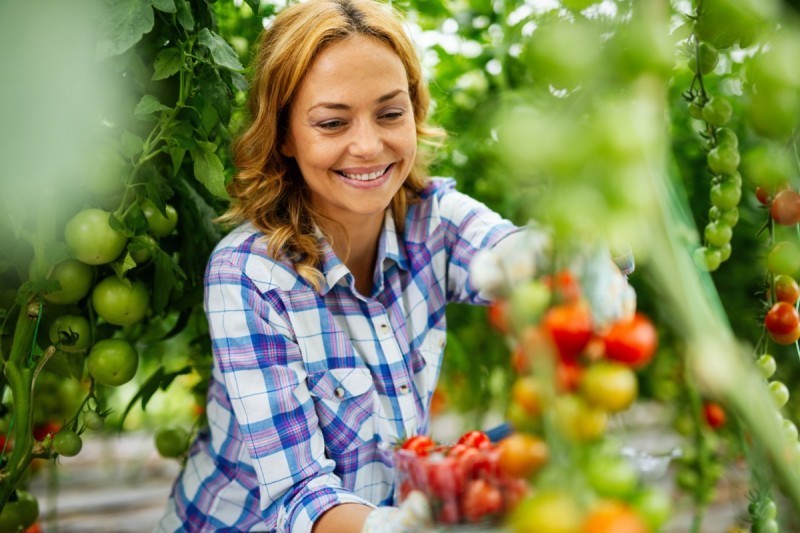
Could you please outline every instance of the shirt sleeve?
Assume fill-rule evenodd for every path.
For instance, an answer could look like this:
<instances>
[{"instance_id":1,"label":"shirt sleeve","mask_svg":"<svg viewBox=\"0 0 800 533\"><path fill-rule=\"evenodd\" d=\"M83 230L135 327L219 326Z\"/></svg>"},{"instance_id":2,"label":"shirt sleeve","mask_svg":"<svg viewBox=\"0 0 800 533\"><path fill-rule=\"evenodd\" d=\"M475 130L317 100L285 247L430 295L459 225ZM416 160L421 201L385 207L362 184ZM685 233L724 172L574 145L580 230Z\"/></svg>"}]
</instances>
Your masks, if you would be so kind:
<instances>
[{"instance_id":1,"label":"shirt sleeve","mask_svg":"<svg viewBox=\"0 0 800 533\"><path fill-rule=\"evenodd\" d=\"M272 292L262 294L239 268L225 260L211 258L206 274L206 307L215 361L229 397L233 412L257 477L261 512L268 529L291 532L307 532L323 512L340 503L359 503L375 507L342 487L341 480L334 472L335 463L326 457L324 441L306 380L306 374L299 348L292 336L291 323L279 297ZM210 422L211 431L222 431L221 426Z\"/></svg>"},{"instance_id":2,"label":"shirt sleeve","mask_svg":"<svg viewBox=\"0 0 800 533\"><path fill-rule=\"evenodd\" d=\"M447 249L447 293L448 301L461 303L484 304L489 303L470 280L470 265L475 256L480 250L494 247L505 238L517 232L521 229L491 210L484 204L454 189L454 180L446 180L440 188L438 193L439 213L445 232L445 245Z\"/></svg>"}]
</instances>

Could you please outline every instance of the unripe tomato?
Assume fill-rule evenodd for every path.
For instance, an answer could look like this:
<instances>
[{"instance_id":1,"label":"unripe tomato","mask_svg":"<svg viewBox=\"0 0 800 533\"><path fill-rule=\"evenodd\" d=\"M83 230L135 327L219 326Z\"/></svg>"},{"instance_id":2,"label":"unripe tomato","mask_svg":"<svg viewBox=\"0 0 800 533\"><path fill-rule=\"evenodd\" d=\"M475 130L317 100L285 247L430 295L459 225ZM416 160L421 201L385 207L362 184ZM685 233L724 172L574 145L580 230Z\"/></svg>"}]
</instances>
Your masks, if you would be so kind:
<instances>
[{"instance_id":1,"label":"unripe tomato","mask_svg":"<svg viewBox=\"0 0 800 533\"><path fill-rule=\"evenodd\" d=\"M769 383L768 387L771 395L775 403L778 408L785 406L789 399L790 393L788 389L784 383L776 380Z\"/></svg>"},{"instance_id":2,"label":"unripe tomato","mask_svg":"<svg viewBox=\"0 0 800 533\"><path fill-rule=\"evenodd\" d=\"M593 490L602 498L626 499L636 491L639 481L639 472L632 462L624 457L594 454L590 459L585 468L586 478Z\"/></svg>"},{"instance_id":3,"label":"unripe tomato","mask_svg":"<svg viewBox=\"0 0 800 533\"><path fill-rule=\"evenodd\" d=\"M776 372L777 368L775 358L768 354L762 354L757 361L762 376L766 379L770 378Z\"/></svg>"},{"instance_id":4,"label":"unripe tomato","mask_svg":"<svg viewBox=\"0 0 800 533\"><path fill-rule=\"evenodd\" d=\"M633 317L627 320L621 320L613 324L609 330L603 337L605 348L605 357L610 360L620 362L639 369L649 363L655 353L658 342L658 335L651 321L644 315L637 312Z\"/></svg>"},{"instance_id":5,"label":"unripe tomato","mask_svg":"<svg viewBox=\"0 0 800 533\"><path fill-rule=\"evenodd\" d=\"M92 294L92 302L98 315L111 324L122 326L135 324L144 318L147 312L149 304L149 296L146 287L143 282L122 280L113 275L107 277L97 284Z\"/></svg>"},{"instance_id":6,"label":"unripe tomato","mask_svg":"<svg viewBox=\"0 0 800 533\"><path fill-rule=\"evenodd\" d=\"M87 366L90 374L98 383L109 386L119 386L131 380L135 375L138 365L138 354L132 345L123 339L105 339L97 342L91 349L88 358Z\"/></svg>"},{"instance_id":7,"label":"unripe tomato","mask_svg":"<svg viewBox=\"0 0 800 533\"><path fill-rule=\"evenodd\" d=\"M795 279L791 276L785 274L782 274L775 276L774 285L775 298L779 301L788 303L794 305L800 297L800 287Z\"/></svg>"},{"instance_id":8,"label":"unripe tomato","mask_svg":"<svg viewBox=\"0 0 800 533\"><path fill-rule=\"evenodd\" d=\"M718 146L725 145L733 147L738 149L738 137L734 131L726 127L721 127L716 130L715 134Z\"/></svg>"},{"instance_id":9,"label":"unripe tomato","mask_svg":"<svg viewBox=\"0 0 800 533\"><path fill-rule=\"evenodd\" d=\"M145 216L150 233L157 237L164 237L170 234L176 227L178 220L178 215L176 209L171 205L165 204L165 214L158 210L154 203L147 199L142 205L142 210Z\"/></svg>"},{"instance_id":10,"label":"unripe tomato","mask_svg":"<svg viewBox=\"0 0 800 533\"><path fill-rule=\"evenodd\" d=\"M54 435L52 443L52 447L55 452L66 457L71 457L77 455L80 451L82 447L82 440L80 436L72 430L63 429Z\"/></svg>"},{"instance_id":11,"label":"unripe tomato","mask_svg":"<svg viewBox=\"0 0 800 533\"><path fill-rule=\"evenodd\" d=\"M57 304L71 304L77 302L87 295L91 288L93 271L92 267L82 262L75 259L68 259L55 265L49 274L48 279L59 281L61 288L57 291L45 294L44 297L47 301Z\"/></svg>"},{"instance_id":12,"label":"unripe tomato","mask_svg":"<svg viewBox=\"0 0 800 533\"><path fill-rule=\"evenodd\" d=\"M645 487L634 496L632 503L635 508L647 524L651 531L660 531L663 526L667 523L672 513L672 503L670 497L665 491L655 487Z\"/></svg>"},{"instance_id":13,"label":"unripe tomato","mask_svg":"<svg viewBox=\"0 0 800 533\"><path fill-rule=\"evenodd\" d=\"M526 326L538 323L542 315L550 302L551 291L545 284L538 280L533 280L522 284L515 288L510 298L511 317L518 330Z\"/></svg>"},{"instance_id":14,"label":"unripe tomato","mask_svg":"<svg viewBox=\"0 0 800 533\"><path fill-rule=\"evenodd\" d=\"M79 212L68 221L64 233L66 242L77 259L89 265L98 265L110 262L117 258L123 250L127 242L127 237L110 226L109 221L110 212L99 209L91 208Z\"/></svg>"},{"instance_id":15,"label":"unripe tomato","mask_svg":"<svg viewBox=\"0 0 800 533\"><path fill-rule=\"evenodd\" d=\"M85 317L78 315L61 315L54 320L49 330L49 335L50 341L62 351L71 353L80 352L90 347L92 342L90 323Z\"/></svg>"},{"instance_id":16,"label":"unripe tomato","mask_svg":"<svg viewBox=\"0 0 800 533\"><path fill-rule=\"evenodd\" d=\"M718 221L732 228L735 227L739 220L739 210L735 207L730 209L722 210L716 206L712 206L709 210L709 218L713 221Z\"/></svg>"},{"instance_id":17,"label":"unripe tomato","mask_svg":"<svg viewBox=\"0 0 800 533\"><path fill-rule=\"evenodd\" d=\"M785 274L794 276L800 267L800 250L795 243L788 241L781 241L774 245L767 258L767 269L774 275Z\"/></svg>"},{"instance_id":18,"label":"unripe tomato","mask_svg":"<svg viewBox=\"0 0 800 533\"><path fill-rule=\"evenodd\" d=\"M101 430L104 426L104 422L103 418L100 414L95 411L87 411L84 415L84 423L87 428L91 430Z\"/></svg>"},{"instance_id":19,"label":"unripe tomato","mask_svg":"<svg viewBox=\"0 0 800 533\"><path fill-rule=\"evenodd\" d=\"M718 248L720 255L720 261L722 262L726 261L730 258L732 251L732 247L731 243L726 243Z\"/></svg>"},{"instance_id":20,"label":"unripe tomato","mask_svg":"<svg viewBox=\"0 0 800 533\"><path fill-rule=\"evenodd\" d=\"M638 384L636 377L630 367L619 363L607 362L598 362L590 366L582 375L580 386L581 393L590 405L612 413L625 410L633 403L637 396Z\"/></svg>"},{"instance_id":21,"label":"unripe tomato","mask_svg":"<svg viewBox=\"0 0 800 533\"><path fill-rule=\"evenodd\" d=\"M34 524L39 516L39 507L37 499L29 492L23 490L17 489L3 507L2 512L0 512L0 531L4 531L13 532L25 530Z\"/></svg>"},{"instance_id":22,"label":"unripe tomato","mask_svg":"<svg viewBox=\"0 0 800 533\"><path fill-rule=\"evenodd\" d=\"M793 190L788 189L779 192L772 201L770 209L770 213L772 218L776 223L784 225L797 225L800 221L800 194Z\"/></svg>"},{"instance_id":23,"label":"unripe tomato","mask_svg":"<svg viewBox=\"0 0 800 533\"><path fill-rule=\"evenodd\" d=\"M704 120L713 126L723 126L730 120L732 113L732 106L725 98L717 96L713 96L706 104L703 109L703 116ZM734 148L729 146L727 147Z\"/></svg>"},{"instance_id":24,"label":"unripe tomato","mask_svg":"<svg viewBox=\"0 0 800 533\"><path fill-rule=\"evenodd\" d=\"M589 406L583 398L574 394L567 394L558 397L555 402L556 426L565 436L577 442L586 442L594 440L601 436L604 432L608 422L608 415L605 411Z\"/></svg>"},{"instance_id":25,"label":"unripe tomato","mask_svg":"<svg viewBox=\"0 0 800 533\"><path fill-rule=\"evenodd\" d=\"M138 265L142 265L152 258L152 250L155 250L159 246L152 236L146 234L142 234L131 240L128 246L129 252L132 258Z\"/></svg>"},{"instance_id":26,"label":"unripe tomato","mask_svg":"<svg viewBox=\"0 0 800 533\"><path fill-rule=\"evenodd\" d=\"M772 306L765 316L765 326L768 332L775 334L785 334L794 330L800 322L800 315L797 310L793 305L783 301L779 301Z\"/></svg>"},{"instance_id":27,"label":"unripe tomato","mask_svg":"<svg viewBox=\"0 0 800 533\"><path fill-rule=\"evenodd\" d=\"M711 246L719 248L730 242L732 237L732 228L721 221L716 221L708 224L705 228L704 235L706 240Z\"/></svg>"},{"instance_id":28,"label":"unripe tomato","mask_svg":"<svg viewBox=\"0 0 800 533\"><path fill-rule=\"evenodd\" d=\"M516 533L580 533L583 519L583 514L580 507L574 498L567 493L551 490L542 490L537 492L532 496L522 501L514 510L509 520L512 530Z\"/></svg>"},{"instance_id":29,"label":"unripe tomato","mask_svg":"<svg viewBox=\"0 0 800 533\"><path fill-rule=\"evenodd\" d=\"M709 272L712 272L718 269L722 261L720 250L703 246L697 248L693 253L693 259L698 268L702 269Z\"/></svg>"},{"instance_id":30,"label":"unripe tomato","mask_svg":"<svg viewBox=\"0 0 800 533\"><path fill-rule=\"evenodd\" d=\"M528 478L540 469L549 459L549 449L546 443L539 437L523 433L515 433L498 442L499 458L498 465L501 470L512 477Z\"/></svg>"},{"instance_id":31,"label":"unripe tomato","mask_svg":"<svg viewBox=\"0 0 800 533\"><path fill-rule=\"evenodd\" d=\"M708 42L701 42L697 45L695 57L690 58L688 65L691 71L697 73L699 67L699 71L702 75L706 75L712 72L718 64L719 58L719 54L716 48Z\"/></svg>"},{"instance_id":32,"label":"unripe tomato","mask_svg":"<svg viewBox=\"0 0 800 533\"><path fill-rule=\"evenodd\" d=\"M161 456L167 458L174 458L179 457L187 451L189 444L189 435L187 431L182 428L174 426L160 428L156 433L155 438L156 449Z\"/></svg>"},{"instance_id":33,"label":"unripe tomato","mask_svg":"<svg viewBox=\"0 0 800 533\"><path fill-rule=\"evenodd\" d=\"M741 160L741 157L737 149L729 145L721 145L709 151L707 158L708 165L712 172L719 175L731 174L736 173ZM740 191L741 187L739 184L738 188ZM728 207L719 206L725 208L730 208Z\"/></svg>"},{"instance_id":34,"label":"unripe tomato","mask_svg":"<svg viewBox=\"0 0 800 533\"><path fill-rule=\"evenodd\" d=\"M737 206L741 199L741 185L733 181L722 181L724 182L713 185L710 192L710 196L712 204L723 210L731 209ZM715 157L719 157L720 152L715 152ZM712 157L709 152L709 159ZM717 147L713 150L719 150Z\"/></svg>"}]
</instances>

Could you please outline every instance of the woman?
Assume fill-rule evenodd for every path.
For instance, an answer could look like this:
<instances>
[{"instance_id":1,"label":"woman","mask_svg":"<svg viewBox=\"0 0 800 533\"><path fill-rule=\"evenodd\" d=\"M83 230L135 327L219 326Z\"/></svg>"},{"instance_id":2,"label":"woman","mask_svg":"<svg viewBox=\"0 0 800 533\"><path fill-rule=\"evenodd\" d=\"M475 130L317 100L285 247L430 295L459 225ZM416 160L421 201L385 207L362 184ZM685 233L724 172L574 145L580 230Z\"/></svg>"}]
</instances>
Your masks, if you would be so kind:
<instances>
[{"instance_id":1,"label":"woman","mask_svg":"<svg viewBox=\"0 0 800 533\"><path fill-rule=\"evenodd\" d=\"M452 181L427 179L418 145L430 144L439 133L426 124L429 99L415 51L395 13L386 5L369 0L313 0L286 8L263 35L255 65L250 104L253 122L234 148L239 173L229 187L234 203L223 219L243 223L222 240L209 260L206 276L206 309L213 343L214 366L207 407L209 428L201 433L173 490L161 530L258 530L334 532L361 531L367 518L391 531L394 518L385 507L394 505L391 446L405 437L428 432L430 400L438 378L445 341L445 303L452 302L487 303L470 281L469 267L478 250L490 248L519 230L483 205L454 190Z\"/></svg>"}]
</instances>

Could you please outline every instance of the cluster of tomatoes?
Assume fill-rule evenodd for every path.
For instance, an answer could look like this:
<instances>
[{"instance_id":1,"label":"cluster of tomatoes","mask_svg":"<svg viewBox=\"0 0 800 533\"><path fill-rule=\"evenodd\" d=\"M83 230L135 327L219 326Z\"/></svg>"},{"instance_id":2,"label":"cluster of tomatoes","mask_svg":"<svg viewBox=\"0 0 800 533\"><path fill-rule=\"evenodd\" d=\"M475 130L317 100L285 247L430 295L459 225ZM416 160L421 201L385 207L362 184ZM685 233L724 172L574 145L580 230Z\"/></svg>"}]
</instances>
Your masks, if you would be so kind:
<instances>
[{"instance_id":1,"label":"cluster of tomatoes","mask_svg":"<svg viewBox=\"0 0 800 533\"><path fill-rule=\"evenodd\" d=\"M531 435L513 434L495 444L481 431L474 430L463 434L454 445L438 444L428 436L418 435L405 440L395 452L398 491L397 498L401 503L411 491L421 491L428 500L436 523L446 525L498 522L529 493L528 478L547 462L550 453L544 441Z\"/></svg>"}]
</instances>

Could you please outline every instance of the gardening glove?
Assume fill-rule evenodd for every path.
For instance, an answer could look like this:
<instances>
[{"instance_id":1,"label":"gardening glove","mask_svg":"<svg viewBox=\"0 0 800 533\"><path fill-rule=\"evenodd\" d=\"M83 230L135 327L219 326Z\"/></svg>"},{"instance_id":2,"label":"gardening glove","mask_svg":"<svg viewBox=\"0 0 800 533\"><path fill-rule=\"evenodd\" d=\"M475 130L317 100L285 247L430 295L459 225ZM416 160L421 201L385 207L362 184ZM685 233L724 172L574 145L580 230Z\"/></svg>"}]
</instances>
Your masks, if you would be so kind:
<instances>
[{"instance_id":1,"label":"gardening glove","mask_svg":"<svg viewBox=\"0 0 800 533\"><path fill-rule=\"evenodd\" d=\"M587 250L576 264L575 269L581 284L583 294L589 304L595 329L601 332L614 322L632 317L636 309L636 293L627 280L626 274L633 270L633 258L629 251L618 254L612 259L611 252L605 247L598 246Z\"/></svg>"},{"instance_id":2,"label":"gardening glove","mask_svg":"<svg viewBox=\"0 0 800 533\"><path fill-rule=\"evenodd\" d=\"M380 507L370 513L362 529L362 533L414 533L431 529L433 525L429 503L423 493L419 491L411 491L400 507Z\"/></svg>"}]
</instances>

